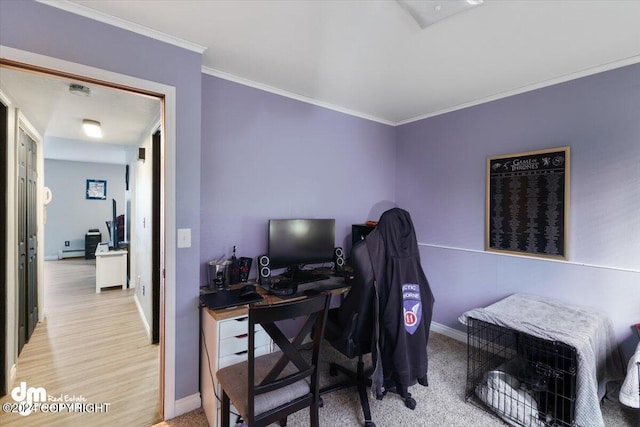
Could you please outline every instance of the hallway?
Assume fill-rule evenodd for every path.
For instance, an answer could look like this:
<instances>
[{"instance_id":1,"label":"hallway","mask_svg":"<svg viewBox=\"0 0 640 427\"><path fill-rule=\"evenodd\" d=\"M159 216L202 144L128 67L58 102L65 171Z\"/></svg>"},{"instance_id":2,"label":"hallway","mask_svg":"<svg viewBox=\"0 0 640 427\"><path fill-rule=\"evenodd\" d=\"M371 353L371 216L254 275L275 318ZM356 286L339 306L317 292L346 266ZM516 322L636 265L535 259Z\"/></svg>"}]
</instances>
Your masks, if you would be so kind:
<instances>
[{"instance_id":1,"label":"hallway","mask_svg":"<svg viewBox=\"0 0 640 427\"><path fill-rule=\"evenodd\" d=\"M111 426L115 425L139 427L152 425L160 421L158 413L158 365L159 347L150 344L133 298L134 290L108 289L99 294L95 294L95 260L72 259L44 262L46 320L38 324L30 340L25 346L19 358L15 387L26 381L26 387L43 387L50 403L78 403L79 412L71 413L64 409L57 413L32 413L26 416L0 411L0 423L3 427L14 426ZM14 402L9 393L0 400L3 405Z\"/></svg>"}]
</instances>

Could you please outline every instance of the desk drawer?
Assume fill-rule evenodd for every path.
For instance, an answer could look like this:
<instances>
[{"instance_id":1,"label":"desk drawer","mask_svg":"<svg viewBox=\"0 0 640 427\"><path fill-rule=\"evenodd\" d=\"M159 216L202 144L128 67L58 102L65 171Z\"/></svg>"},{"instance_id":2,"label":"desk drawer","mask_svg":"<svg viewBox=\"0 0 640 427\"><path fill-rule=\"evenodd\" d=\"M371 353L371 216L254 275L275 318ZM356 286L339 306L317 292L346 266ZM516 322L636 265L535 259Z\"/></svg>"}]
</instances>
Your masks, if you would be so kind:
<instances>
[{"instance_id":1,"label":"desk drawer","mask_svg":"<svg viewBox=\"0 0 640 427\"><path fill-rule=\"evenodd\" d=\"M247 334L249 323L248 317L246 316L234 319L230 319L220 323L220 339L223 339L240 335ZM263 330L260 325L256 325L256 330Z\"/></svg>"},{"instance_id":2,"label":"desk drawer","mask_svg":"<svg viewBox=\"0 0 640 427\"><path fill-rule=\"evenodd\" d=\"M219 369L247 360L248 354L247 352L243 352L239 354L232 354L219 358ZM270 345L263 345L255 348L255 357L260 356L266 354L270 352Z\"/></svg>"},{"instance_id":3,"label":"desk drawer","mask_svg":"<svg viewBox=\"0 0 640 427\"><path fill-rule=\"evenodd\" d=\"M230 355L248 351L248 336L245 331L245 335L237 336L232 336L232 337L220 340L219 355L220 358ZM270 344L269 343L269 337L267 333L263 331L257 331L255 337L255 348Z\"/></svg>"}]
</instances>

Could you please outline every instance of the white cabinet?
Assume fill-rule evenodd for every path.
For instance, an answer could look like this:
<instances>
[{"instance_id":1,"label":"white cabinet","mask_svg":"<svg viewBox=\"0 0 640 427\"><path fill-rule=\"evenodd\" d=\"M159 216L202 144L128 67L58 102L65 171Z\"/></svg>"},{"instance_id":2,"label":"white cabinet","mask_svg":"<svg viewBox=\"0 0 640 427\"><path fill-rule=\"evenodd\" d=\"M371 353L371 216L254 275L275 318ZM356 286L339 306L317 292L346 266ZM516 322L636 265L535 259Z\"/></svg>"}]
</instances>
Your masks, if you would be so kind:
<instances>
[{"instance_id":1,"label":"white cabinet","mask_svg":"<svg viewBox=\"0 0 640 427\"><path fill-rule=\"evenodd\" d=\"M216 372L222 368L246 360L248 353L248 320L247 307L223 310L211 310L204 307L201 311L202 321L201 352L201 368L200 372L202 405L210 427L217 427L221 425L221 405L222 393L217 381ZM267 333L258 326L255 337L256 356L269 353L271 349L271 340ZM233 405L230 425L234 424L236 416L232 413L236 411Z\"/></svg>"},{"instance_id":2,"label":"white cabinet","mask_svg":"<svg viewBox=\"0 0 640 427\"><path fill-rule=\"evenodd\" d=\"M127 250L118 250L116 251L100 252L96 253L96 293L100 293L102 288L117 286L122 286L122 290L127 288Z\"/></svg>"}]
</instances>

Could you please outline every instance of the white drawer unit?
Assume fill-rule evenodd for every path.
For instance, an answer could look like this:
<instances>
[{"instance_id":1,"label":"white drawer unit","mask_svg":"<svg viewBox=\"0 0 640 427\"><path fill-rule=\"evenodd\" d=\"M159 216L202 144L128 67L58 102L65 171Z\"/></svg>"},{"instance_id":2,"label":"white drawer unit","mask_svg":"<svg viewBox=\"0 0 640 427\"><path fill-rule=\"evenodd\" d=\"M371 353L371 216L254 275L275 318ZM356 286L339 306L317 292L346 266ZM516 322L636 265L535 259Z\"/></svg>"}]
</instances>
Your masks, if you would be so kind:
<instances>
[{"instance_id":1,"label":"white drawer unit","mask_svg":"<svg viewBox=\"0 0 640 427\"><path fill-rule=\"evenodd\" d=\"M123 290L127 288L127 250L118 250L116 251L112 251L97 253L95 254L96 262L96 293L100 293L103 288L108 287L121 286Z\"/></svg>"},{"instance_id":2,"label":"white drawer unit","mask_svg":"<svg viewBox=\"0 0 640 427\"><path fill-rule=\"evenodd\" d=\"M201 310L203 334L201 338L201 389L202 405L210 427L217 427L221 425L221 391L216 378L216 371L222 368L246 360L248 353L248 323L247 308L215 311L204 308ZM271 350L271 339L264 330L257 328L255 339L256 355L268 354ZM230 425L234 424L236 416L232 414L236 409L232 407L232 412Z\"/></svg>"}]
</instances>

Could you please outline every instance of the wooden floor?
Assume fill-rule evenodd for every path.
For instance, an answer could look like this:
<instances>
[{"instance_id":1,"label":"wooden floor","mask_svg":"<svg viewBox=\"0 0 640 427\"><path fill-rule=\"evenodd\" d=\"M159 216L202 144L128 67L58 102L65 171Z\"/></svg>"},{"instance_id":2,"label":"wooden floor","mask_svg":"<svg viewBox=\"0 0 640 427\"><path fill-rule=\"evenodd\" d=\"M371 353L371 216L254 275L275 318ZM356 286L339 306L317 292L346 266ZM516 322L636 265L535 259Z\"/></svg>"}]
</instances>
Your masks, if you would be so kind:
<instances>
[{"instance_id":1,"label":"wooden floor","mask_svg":"<svg viewBox=\"0 0 640 427\"><path fill-rule=\"evenodd\" d=\"M8 413L0 409L0 425L4 427L13 426L149 426L161 421L158 412L158 346L150 344L133 298L134 290L106 289L100 294L95 294L95 261L75 260L45 261L45 321L38 324L29 342L25 345L19 358L15 386L24 381L28 387L43 387L49 399L55 398L85 404L84 410L96 409L94 413L83 412L73 413L32 413L26 416ZM108 413L96 411L104 402L109 404ZM10 394L0 399L1 404L14 402Z\"/></svg>"}]
</instances>

